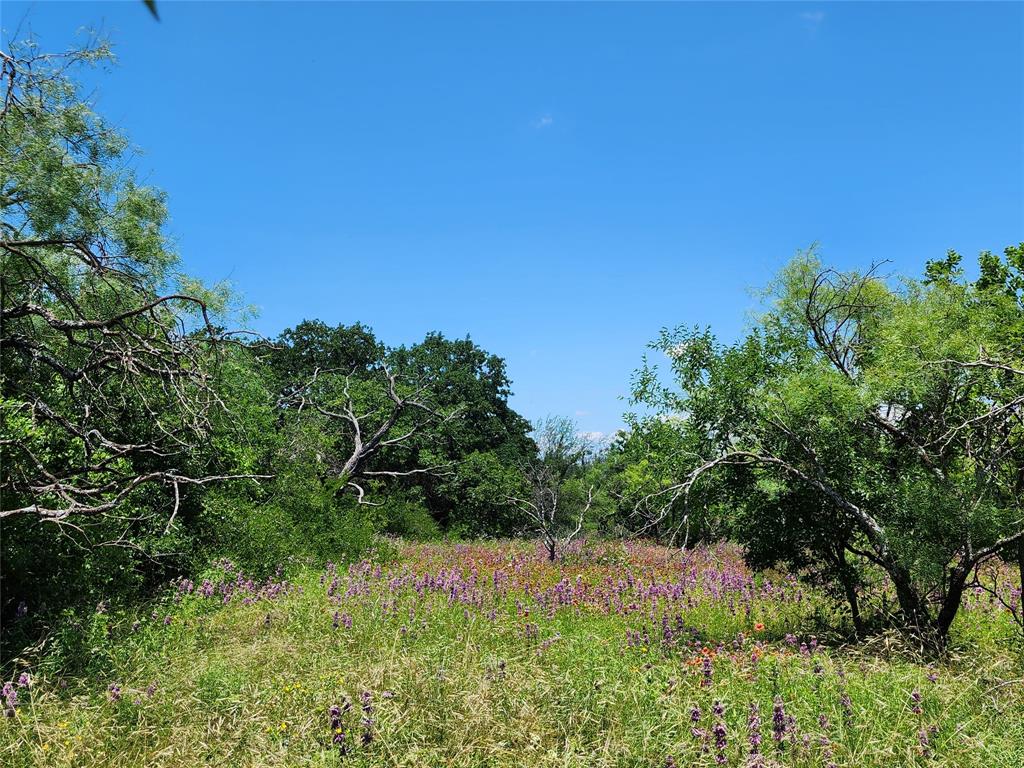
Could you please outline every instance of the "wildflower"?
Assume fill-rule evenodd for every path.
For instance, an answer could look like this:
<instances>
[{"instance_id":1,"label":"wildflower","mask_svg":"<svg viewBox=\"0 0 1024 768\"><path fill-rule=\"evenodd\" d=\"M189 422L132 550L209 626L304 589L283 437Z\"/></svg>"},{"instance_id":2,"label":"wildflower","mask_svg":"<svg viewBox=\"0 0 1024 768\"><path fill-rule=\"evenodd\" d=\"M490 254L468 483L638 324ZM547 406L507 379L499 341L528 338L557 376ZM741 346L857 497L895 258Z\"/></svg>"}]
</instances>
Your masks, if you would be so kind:
<instances>
[{"instance_id":1,"label":"wildflower","mask_svg":"<svg viewBox=\"0 0 1024 768\"><path fill-rule=\"evenodd\" d=\"M760 751L760 746L762 742L760 708L758 702L752 702L750 706L750 710L748 718L748 739L751 755L758 755Z\"/></svg>"},{"instance_id":2,"label":"wildflower","mask_svg":"<svg viewBox=\"0 0 1024 768\"><path fill-rule=\"evenodd\" d=\"M713 663L710 655L704 655L702 662L702 674L701 687L710 687L713 682Z\"/></svg>"},{"instance_id":3,"label":"wildflower","mask_svg":"<svg viewBox=\"0 0 1024 768\"><path fill-rule=\"evenodd\" d=\"M5 700L5 707L13 711L18 702L18 694L14 685L9 682L5 682L2 689L2 694Z\"/></svg>"},{"instance_id":4,"label":"wildflower","mask_svg":"<svg viewBox=\"0 0 1024 768\"><path fill-rule=\"evenodd\" d=\"M920 729L918 736L920 750L923 757L930 757L931 753L929 733L927 729Z\"/></svg>"},{"instance_id":5,"label":"wildflower","mask_svg":"<svg viewBox=\"0 0 1024 768\"><path fill-rule=\"evenodd\" d=\"M155 695L157 688L157 683L154 681L149 684L145 690L145 694L147 698L151 698Z\"/></svg>"},{"instance_id":6,"label":"wildflower","mask_svg":"<svg viewBox=\"0 0 1024 768\"><path fill-rule=\"evenodd\" d=\"M373 730L374 722L371 716L373 710L372 701L372 694L368 691L363 691L360 695L361 707L363 714L361 722L362 727L361 744L367 746L372 743L374 737Z\"/></svg>"},{"instance_id":7,"label":"wildflower","mask_svg":"<svg viewBox=\"0 0 1024 768\"><path fill-rule=\"evenodd\" d=\"M712 710L715 717L715 722L712 729L712 733L715 739L715 745L716 751L715 758L715 762L720 765L726 763L727 759L725 753L727 745L727 733L725 724L723 720L724 711L724 707L719 701L715 701Z\"/></svg>"},{"instance_id":8,"label":"wildflower","mask_svg":"<svg viewBox=\"0 0 1024 768\"><path fill-rule=\"evenodd\" d=\"M823 732L819 740L822 750L822 759L825 764L825 768L838 768L834 760L834 754L832 742L828 735L830 728L830 724L826 716L822 712L818 718L819 725Z\"/></svg>"},{"instance_id":9,"label":"wildflower","mask_svg":"<svg viewBox=\"0 0 1024 768\"><path fill-rule=\"evenodd\" d=\"M121 700L122 694L121 686L116 683L111 683L108 688L109 698L112 703L115 703Z\"/></svg>"},{"instance_id":10,"label":"wildflower","mask_svg":"<svg viewBox=\"0 0 1024 768\"><path fill-rule=\"evenodd\" d=\"M844 689L840 697L840 704L843 711L844 717L847 721L852 720L853 716L853 708L851 699L847 691Z\"/></svg>"},{"instance_id":11,"label":"wildflower","mask_svg":"<svg viewBox=\"0 0 1024 768\"><path fill-rule=\"evenodd\" d=\"M774 700L773 709L773 737L779 747L782 748L782 743L787 731L787 720L783 701L781 697L776 696Z\"/></svg>"},{"instance_id":12,"label":"wildflower","mask_svg":"<svg viewBox=\"0 0 1024 768\"><path fill-rule=\"evenodd\" d=\"M24 672L19 675L17 682L18 687L22 688L26 688L30 687L30 676Z\"/></svg>"},{"instance_id":13,"label":"wildflower","mask_svg":"<svg viewBox=\"0 0 1024 768\"><path fill-rule=\"evenodd\" d=\"M916 715L920 715L924 712L921 706L922 697L919 690L916 689L912 691L910 696L912 707L912 712Z\"/></svg>"},{"instance_id":14,"label":"wildflower","mask_svg":"<svg viewBox=\"0 0 1024 768\"><path fill-rule=\"evenodd\" d=\"M766 625L762 622L756 622L754 625L754 629L755 631L760 632L764 630Z\"/></svg>"},{"instance_id":15,"label":"wildflower","mask_svg":"<svg viewBox=\"0 0 1024 768\"><path fill-rule=\"evenodd\" d=\"M342 722L343 709L337 705L332 705L329 709L329 713L331 737L331 743L338 748L340 755L344 756L347 752L346 734Z\"/></svg>"}]
</instances>

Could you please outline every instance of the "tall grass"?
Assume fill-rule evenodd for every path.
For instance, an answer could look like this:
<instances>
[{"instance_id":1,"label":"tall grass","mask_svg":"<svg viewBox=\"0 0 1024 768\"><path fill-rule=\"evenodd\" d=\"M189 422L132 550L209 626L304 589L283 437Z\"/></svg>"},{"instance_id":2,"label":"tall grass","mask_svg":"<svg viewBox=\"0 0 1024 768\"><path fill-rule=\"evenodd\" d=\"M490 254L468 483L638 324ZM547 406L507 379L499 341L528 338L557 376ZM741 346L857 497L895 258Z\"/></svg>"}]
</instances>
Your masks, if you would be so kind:
<instances>
[{"instance_id":1,"label":"tall grass","mask_svg":"<svg viewBox=\"0 0 1024 768\"><path fill-rule=\"evenodd\" d=\"M249 581L228 563L198 580L175 585L163 602L138 615L97 613L89 625L69 630L62 646L10 681L18 700L0 726L0 765L9 766L630 766L973 766L1019 768L1024 762L1024 666L1008 613L996 603L976 597L955 626L953 650L942 659L924 657L894 635L847 647L820 630L834 618L832 600L783 574L750 574L733 548L700 549L684 557L649 545L605 545L581 549L550 565L527 544L409 545L395 561L296 573L294 580Z\"/></svg>"}]
</instances>

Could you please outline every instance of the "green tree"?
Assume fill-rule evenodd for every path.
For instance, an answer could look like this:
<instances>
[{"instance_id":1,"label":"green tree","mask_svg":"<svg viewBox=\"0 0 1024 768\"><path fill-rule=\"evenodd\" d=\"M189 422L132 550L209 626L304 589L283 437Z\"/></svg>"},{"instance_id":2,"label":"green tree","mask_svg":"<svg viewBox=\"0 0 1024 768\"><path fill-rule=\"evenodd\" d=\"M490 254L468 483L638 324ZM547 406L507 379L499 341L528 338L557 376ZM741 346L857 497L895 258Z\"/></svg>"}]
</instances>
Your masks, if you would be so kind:
<instances>
[{"instance_id":1,"label":"green tree","mask_svg":"<svg viewBox=\"0 0 1024 768\"><path fill-rule=\"evenodd\" d=\"M211 482L253 473L235 433L241 424L227 406L222 386L239 366L231 335L221 328L229 297L224 289L209 290L184 274L163 230L167 213L163 193L138 183L128 165L129 143L94 112L73 78L78 68L110 61L109 49L101 43L60 55L42 54L32 42L19 42L0 56L0 377L0 552L5 617L22 601L33 611L44 605L131 589L163 572L160 563L190 547L180 523L199 508L202 488Z\"/></svg>"},{"instance_id":2,"label":"green tree","mask_svg":"<svg viewBox=\"0 0 1024 768\"><path fill-rule=\"evenodd\" d=\"M732 530L761 559L817 564L844 586L857 622L855 561L863 560L879 568L893 585L903 621L941 646L977 567L992 557L1012 552L1022 539L1024 356L1021 343L1021 249L1012 246L1001 259L983 253L980 278L972 283L961 275L957 255L929 265L924 281L904 280L893 288L872 269L865 274L825 270L813 253L799 256L783 271L767 295L771 304L744 340L721 346L707 331L682 329L664 334L654 346L671 358L675 385L664 385L654 366L646 366L637 377L635 399L675 419L692 451L689 465L670 489L681 502L734 507Z\"/></svg>"}]
</instances>

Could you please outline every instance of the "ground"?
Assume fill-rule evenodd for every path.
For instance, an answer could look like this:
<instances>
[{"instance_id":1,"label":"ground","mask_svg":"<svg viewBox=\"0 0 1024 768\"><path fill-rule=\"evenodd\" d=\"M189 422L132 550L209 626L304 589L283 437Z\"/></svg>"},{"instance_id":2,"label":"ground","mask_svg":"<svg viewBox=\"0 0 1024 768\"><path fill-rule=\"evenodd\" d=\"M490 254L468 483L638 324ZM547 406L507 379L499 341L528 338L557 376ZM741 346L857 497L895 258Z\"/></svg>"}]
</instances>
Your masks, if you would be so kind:
<instances>
[{"instance_id":1,"label":"ground","mask_svg":"<svg viewBox=\"0 0 1024 768\"><path fill-rule=\"evenodd\" d=\"M202 578L178 583L142 614L99 608L93 618L55 638L50 652L17 672L4 691L15 700L0 725L0 763L4 766L531 766L889 766L918 765L1017 768L1024 764L1024 671L1018 632L1006 611L983 594L971 595L954 629L950 654L930 658L892 634L853 645L841 642L842 610L832 598L786 574L751 574L734 547L701 548L685 553L633 542L578 545L558 563L548 563L534 544L398 544L363 562L316 571L294 567L289 573L254 582L225 561Z\"/></svg>"}]
</instances>

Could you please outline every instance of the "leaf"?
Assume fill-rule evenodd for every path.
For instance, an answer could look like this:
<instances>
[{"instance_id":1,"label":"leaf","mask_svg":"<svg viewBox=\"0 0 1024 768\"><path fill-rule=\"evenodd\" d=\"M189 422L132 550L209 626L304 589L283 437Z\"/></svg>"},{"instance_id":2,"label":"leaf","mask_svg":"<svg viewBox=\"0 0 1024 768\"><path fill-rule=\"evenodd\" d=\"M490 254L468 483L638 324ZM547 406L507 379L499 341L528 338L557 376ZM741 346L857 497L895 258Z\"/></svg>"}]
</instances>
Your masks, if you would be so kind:
<instances>
[{"instance_id":1,"label":"leaf","mask_svg":"<svg viewBox=\"0 0 1024 768\"><path fill-rule=\"evenodd\" d=\"M149 10L153 16L155 20L159 21L159 15L157 9L155 0L143 0L144 3Z\"/></svg>"}]
</instances>

